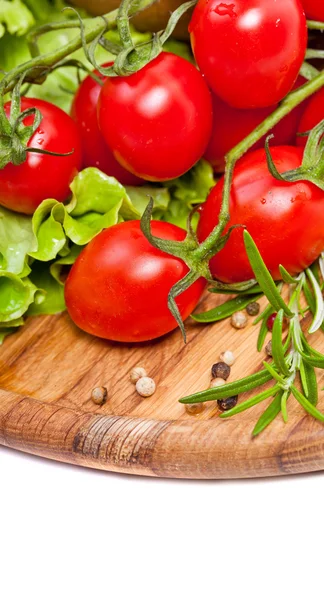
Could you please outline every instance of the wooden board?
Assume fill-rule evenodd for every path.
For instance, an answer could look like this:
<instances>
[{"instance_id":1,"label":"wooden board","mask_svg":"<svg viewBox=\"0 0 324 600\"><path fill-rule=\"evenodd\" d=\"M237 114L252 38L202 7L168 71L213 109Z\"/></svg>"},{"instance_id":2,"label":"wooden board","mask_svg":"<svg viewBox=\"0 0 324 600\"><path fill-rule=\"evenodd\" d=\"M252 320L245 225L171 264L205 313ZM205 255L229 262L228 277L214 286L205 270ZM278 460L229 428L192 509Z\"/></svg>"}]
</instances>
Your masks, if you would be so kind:
<instances>
[{"instance_id":1,"label":"wooden board","mask_svg":"<svg viewBox=\"0 0 324 600\"><path fill-rule=\"evenodd\" d=\"M256 352L257 329L251 324L243 331L234 330L228 321L204 327L188 320L188 345L184 345L179 331L153 343L126 346L98 340L77 330L67 315L30 319L20 332L8 338L0 350L0 444L61 461L112 471L164 477L213 479L270 476L317 471L324 468L324 426L305 414L292 397L289 401L289 422L286 426L279 417L273 425L256 439L251 439L251 431L265 404L228 420L220 420L216 402L209 403L202 414L191 417L177 401L180 397L209 387L211 365L218 360L222 350L231 349L237 357L230 380L252 373L260 368L264 355ZM157 391L153 397L145 399L138 396L129 378L129 371L136 365L143 365L157 383ZM102 408L94 405L90 398L92 388L99 385L107 386L110 398ZM314 342L317 348L324 350L324 336L319 332ZM323 397L319 407L324 409ZM319 380L320 389L324 382Z\"/></svg>"}]
</instances>

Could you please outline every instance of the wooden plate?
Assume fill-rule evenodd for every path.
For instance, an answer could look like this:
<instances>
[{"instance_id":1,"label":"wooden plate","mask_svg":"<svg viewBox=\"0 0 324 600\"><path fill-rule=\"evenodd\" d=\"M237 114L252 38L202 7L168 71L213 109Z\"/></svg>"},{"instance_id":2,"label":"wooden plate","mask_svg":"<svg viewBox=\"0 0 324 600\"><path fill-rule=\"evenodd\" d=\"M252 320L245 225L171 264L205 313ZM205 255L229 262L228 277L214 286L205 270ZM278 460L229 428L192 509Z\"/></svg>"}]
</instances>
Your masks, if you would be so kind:
<instances>
[{"instance_id":1,"label":"wooden plate","mask_svg":"<svg viewBox=\"0 0 324 600\"><path fill-rule=\"evenodd\" d=\"M7 339L0 350L0 444L57 460L111 471L164 477L208 479L269 476L316 471L324 469L324 426L305 414L294 399L289 399L289 423L285 426L279 416L273 425L256 439L252 439L250 431L266 404L227 420L220 420L216 402L209 403L202 414L191 417L177 401L180 397L209 387L211 365L218 360L222 350L231 349L237 357L230 380L253 373L260 368L264 355L256 352L257 329L250 323L244 331L234 330L228 321L205 327L188 320L188 342L185 347L178 331L157 342L128 346L108 343L91 337L76 329L66 314L51 317L32 318L21 331ZM157 392L146 400L138 396L129 378L130 369L138 365L143 365L157 383ZM92 389L100 384L108 387L109 399L103 407L97 407L90 399ZM324 350L324 335L320 332L314 342L318 350ZM320 400L320 408L324 409L324 401ZM319 379L320 389L324 382Z\"/></svg>"}]
</instances>

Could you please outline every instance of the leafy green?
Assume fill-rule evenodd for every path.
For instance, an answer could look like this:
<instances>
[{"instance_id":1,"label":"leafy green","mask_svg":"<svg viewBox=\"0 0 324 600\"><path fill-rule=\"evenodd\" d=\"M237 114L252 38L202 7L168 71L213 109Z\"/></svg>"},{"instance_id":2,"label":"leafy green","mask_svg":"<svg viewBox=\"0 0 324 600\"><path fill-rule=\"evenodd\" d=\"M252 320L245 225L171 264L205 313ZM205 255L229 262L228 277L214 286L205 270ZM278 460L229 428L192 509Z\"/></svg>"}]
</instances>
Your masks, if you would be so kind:
<instances>
[{"instance_id":1,"label":"leafy green","mask_svg":"<svg viewBox=\"0 0 324 600\"><path fill-rule=\"evenodd\" d=\"M195 206L205 201L211 188L215 186L215 181L212 167L207 161L201 160L187 173L180 178L165 183L165 186L169 189L171 197L167 212L162 219L186 229L188 215Z\"/></svg>"},{"instance_id":2,"label":"leafy green","mask_svg":"<svg viewBox=\"0 0 324 600\"><path fill-rule=\"evenodd\" d=\"M0 265L1 287L0 320L0 343L8 329L22 325L16 320L24 315L49 314L60 312L65 309L62 276L64 269L72 265L84 246L103 230L123 220L140 219L151 196L154 201L153 217L183 225L190 211L195 204L204 201L213 182L212 168L203 160L193 168L192 172L164 186L151 184L146 186L125 188L115 179L92 167L83 170L74 179L71 185L71 198L66 205L54 199L45 199L37 209L32 217L15 213L0 206ZM181 219L176 218L172 207L176 202L179 206L178 217L181 213Z\"/></svg>"},{"instance_id":3,"label":"leafy green","mask_svg":"<svg viewBox=\"0 0 324 600\"><path fill-rule=\"evenodd\" d=\"M23 274L28 275L29 268L26 264L26 256L37 249L37 242L33 232L32 223L31 218L8 210L0 206L0 271L7 271L13 274L22 276Z\"/></svg>"},{"instance_id":4,"label":"leafy green","mask_svg":"<svg viewBox=\"0 0 324 600\"><path fill-rule=\"evenodd\" d=\"M21 36L25 34L35 23L33 15L24 2L20 0L0 0L0 37L4 37L3 36L7 30L9 34Z\"/></svg>"},{"instance_id":5,"label":"leafy green","mask_svg":"<svg viewBox=\"0 0 324 600\"><path fill-rule=\"evenodd\" d=\"M28 60L30 55L25 35L34 27L53 21L65 20L71 18L75 18L75 14L71 11L61 12L64 7L69 6L69 2L61 0L0 0L0 42L1 68L6 71ZM77 72L76 68L64 67L53 72L41 86L33 85L28 92L29 96L45 99L63 108L66 112L70 111L73 94L78 86L78 77L84 77L87 72ZM75 29L48 32L39 39L39 47L42 54L56 49L58 45L63 46L75 37ZM192 54L187 43L170 40L166 46L166 50L182 56L188 60L193 60ZM113 60L112 55L99 46L96 51L95 57L98 64ZM140 33L132 28L132 35L134 43L145 42L151 38L151 33ZM88 70L92 70L92 66L87 60L81 48L70 57L79 60ZM118 31L114 30L105 35L111 42L119 43ZM86 16L85 12L78 9L81 16Z\"/></svg>"},{"instance_id":6,"label":"leafy green","mask_svg":"<svg viewBox=\"0 0 324 600\"><path fill-rule=\"evenodd\" d=\"M10 325L25 314L31 304L37 299L38 289L29 278L21 278L11 273L3 271L2 273L0 270L0 329L2 329L5 323L9 323Z\"/></svg>"},{"instance_id":7,"label":"leafy green","mask_svg":"<svg viewBox=\"0 0 324 600\"><path fill-rule=\"evenodd\" d=\"M65 310L64 291L63 285L56 280L52 275L47 264L36 262L33 266L32 272L30 278L33 284L43 293L42 302L34 303L29 307L28 314L33 316L38 315L45 314L47 315L56 314Z\"/></svg>"},{"instance_id":8,"label":"leafy green","mask_svg":"<svg viewBox=\"0 0 324 600\"><path fill-rule=\"evenodd\" d=\"M123 186L115 179L104 174L96 168L88 168L78 174L71 185L71 189L73 193L70 203L65 205L53 199L45 200L35 212L32 221L34 234L37 240L37 249L29 255L39 261L49 261L54 259L59 255L66 254L66 246L69 240L80 246L87 244L92 238L104 229L117 223L120 218L131 219L139 218L140 214L133 205Z\"/></svg>"},{"instance_id":9,"label":"leafy green","mask_svg":"<svg viewBox=\"0 0 324 600\"><path fill-rule=\"evenodd\" d=\"M44 200L31 218L0 207L0 332L5 322L11 324L26 313L31 314L51 314L62 311L65 307L62 283L60 279L61 271L64 266L73 264L82 247L105 228L113 225L123 219L139 219L140 213L134 206L124 187L117 181L94 168L90 168L78 173L71 185L72 196L69 203L65 205L53 199ZM5 336L1 332L1 340ZM143 196L147 197L144 189Z\"/></svg>"},{"instance_id":10,"label":"leafy green","mask_svg":"<svg viewBox=\"0 0 324 600\"><path fill-rule=\"evenodd\" d=\"M6 71L30 59L30 54L25 35L34 27L53 21L65 20L76 16L72 11L61 12L69 4L60 0L0 0L0 39L1 68ZM69 112L73 95L78 86L78 74L76 68L64 67L53 72L41 86L37 85L31 86L27 95L44 99L52 102ZM47 33L40 38L39 43L40 52L45 53L56 49L58 45L63 46L75 37L75 29ZM93 69L85 57L82 49L72 54L71 58L81 61L89 69ZM96 53L96 60L101 63L111 59L111 55L99 47ZM79 11L84 16L84 11Z\"/></svg>"}]
</instances>

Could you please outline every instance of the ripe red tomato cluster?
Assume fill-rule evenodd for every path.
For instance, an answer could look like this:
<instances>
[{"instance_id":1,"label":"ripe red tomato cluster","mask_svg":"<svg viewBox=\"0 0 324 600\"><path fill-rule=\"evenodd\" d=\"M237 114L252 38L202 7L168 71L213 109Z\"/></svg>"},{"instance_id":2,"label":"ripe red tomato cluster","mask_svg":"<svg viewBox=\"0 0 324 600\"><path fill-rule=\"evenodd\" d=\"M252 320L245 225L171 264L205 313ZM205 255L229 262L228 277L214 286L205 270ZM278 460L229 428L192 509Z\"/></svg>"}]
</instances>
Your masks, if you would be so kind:
<instances>
[{"instance_id":1,"label":"ripe red tomato cluster","mask_svg":"<svg viewBox=\"0 0 324 600\"><path fill-rule=\"evenodd\" d=\"M21 213L32 214L43 200L47 198L54 198L62 202L67 199L70 193L69 185L81 167L81 144L78 130L74 122L64 111L50 103L42 100L31 98L21 98L21 111L37 108L42 114L42 121L28 143L28 147L43 151L67 154L67 156L56 156L29 152L25 162L17 166L10 163L0 170L0 204L10 209ZM34 116L29 116L24 119L23 124L28 127L33 124ZM7 102L4 107L6 115L9 116L11 103Z\"/></svg>"},{"instance_id":2,"label":"ripe red tomato cluster","mask_svg":"<svg viewBox=\"0 0 324 600\"><path fill-rule=\"evenodd\" d=\"M192 47L201 74L183 60L165 53L133 76L106 79L99 97L97 116L102 137L101 144L106 143L117 161L125 170L145 179L162 181L181 174L204 154L218 172L224 170L224 156L271 113L291 90L306 83L298 74L305 55L307 36L305 15L299 0L276 1L232 0L228 3L211 0L199 0L190 25ZM152 249L141 232L138 223L118 225L97 237L81 255L71 272L66 285L67 306L73 319L84 330L105 338L132 342L158 337L177 326L167 308L167 297L170 287L188 271L181 260ZM230 221L228 225L243 224L251 232L272 275L279 279L279 263L294 275L311 264L324 248L323 191L308 182L289 184L273 179L267 165L263 140L236 165L230 200ZM321 118L321 94L294 110L274 128L273 160L281 173L301 165L303 149L297 148L296 134L315 125ZM218 279L230 283L250 279L253 275L244 247L242 229L235 229L225 248L210 261L211 272ZM197 237L204 241L217 223L222 200L223 180L219 180L201 211ZM205 287L200 280L178 299L181 317L188 316ZM154 233L162 237L183 240L183 232L165 223L153 223ZM86 122L81 104L78 120ZM307 222L315 223L311 229L304 228ZM89 107L91 103L85 94L84 101ZM211 96L213 119L211 124Z\"/></svg>"},{"instance_id":3,"label":"ripe red tomato cluster","mask_svg":"<svg viewBox=\"0 0 324 600\"><path fill-rule=\"evenodd\" d=\"M126 77L86 77L75 96L70 117L46 103L40 107L43 117L40 127L29 143L60 152L75 151L68 157L53 157L28 154L27 162L17 168L9 164L0 174L0 203L20 212L32 212L43 199L50 196L63 201L69 195L68 187L75 172L79 167L95 166L127 185L141 185L144 181L161 182L178 177L187 172L203 155L219 173L224 170L224 156L271 113L291 90L305 84L298 75L304 59L307 42L306 10L308 18L324 19L316 0L279 0L198 0L189 28L192 48L198 68L176 55L164 52L135 74ZM66 301L71 317L83 330L105 338L121 341L141 341L158 337L175 328L176 324L167 307L168 290L189 271L182 261L152 248L142 233L138 222L119 224L100 234L81 254L71 271L66 284ZM275 278L279 276L278 266L281 262L293 275L309 265L324 248L324 226L320 217L323 211L324 193L308 182L290 184L274 179L268 171L262 139L236 166L230 200L230 225L244 224L253 236L269 269ZM296 138L297 132L306 132L323 118L323 89L317 95L294 110L273 129L273 159L280 172L301 166L304 137ZM225 248L211 260L210 267L214 277L226 282L238 282L253 276L244 248L242 230L236 228ZM203 241L218 222L223 186L221 179L201 209L198 236ZM200 280L177 299L181 315L185 319L198 301L205 284ZM153 224L154 233L160 237L183 240L183 230L162 222ZM38 101L24 100L23 106L39 106ZM29 185L33 178L41 183L37 186ZM314 223L314 227L305 230L306 222Z\"/></svg>"}]
</instances>

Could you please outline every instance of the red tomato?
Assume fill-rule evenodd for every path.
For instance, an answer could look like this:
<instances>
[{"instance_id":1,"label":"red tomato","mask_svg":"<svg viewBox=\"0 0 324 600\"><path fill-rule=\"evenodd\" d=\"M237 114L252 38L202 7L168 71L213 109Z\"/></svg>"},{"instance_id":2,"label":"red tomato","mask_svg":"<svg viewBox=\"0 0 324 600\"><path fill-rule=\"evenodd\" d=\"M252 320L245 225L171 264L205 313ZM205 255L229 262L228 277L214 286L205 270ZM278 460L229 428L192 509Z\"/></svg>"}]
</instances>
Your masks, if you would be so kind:
<instances>
[{"instance_id":1,"label":"red tomato","mask_svg":"<svg viewBox=\"0 0 324 600\"><path fill-rule=\"evenodd\" d=\"M175 329L177 325L167 306L168 293L173 285L187 274L188 268L181 260L157 250L150 244L141 231L139 221L129 221L114 226L105 230L95 238L90 243L83 251L72 268L66 283L65 296L68 311L73 321L83 330L99 337L115 341L128 342L139 342L155 339ZM205 286L205 281L201 278L177 298L177 302L182 318L186 319L197 305ZM152 221L153 234L164 239L184 240L186 232L174 225L164 222Z\"/></svg>"},{"instance_id":2,"label":"red tomato","mask_svg":"<svg viewBox=\"0 0 324 600\"><path fill-rule=\"evenodd\" d=\"M312 96L302 117L299 125L298 134L308 132L321 122L324 118L324 87ZM307 142L308 137L298 135L296 139L297 145L301 146L305 146Z\"/></svg>"},{"instance_id":3,"label":"red tomato","mask_svg":"<svg viewBox=\"0 0 324 600\"><path fill-rule=\"evenodd\" d=\"M265 151L261 149L247 154L238 162L235 169L230 198L230 221L225 231L234 224L244 224L258 247L267 267L275 279L280 280L279 264L281 264L294 276L310 265L324 249L324 192L312 184L305 181L290 183L279 181L272 177L267 166ZM254 276L245 251L243 239L243 230L240 228L233 231L224 249L214 256L210 263L212 275L221 281L231 283L248 280ZM204 241L218 221L223 189L223 178L213 189L202 208L198 231L199 240ZM271 154L280 173L297 168L301 165L303 149L284 146L272 148Z\"/></svg>"},{"instance_id":4,"label":"red tomato","mask_svg":"<svg viewBox=\"0 0 324 600\"><path fill-rule=\"evenodd\" d=\"M241 109L235 108L227 104L214 94L212 94L213 106L213 129L210 141L205 154L205 158L211 163L217 173L224 171L225 163L224 157L227 153L248 135L274 111L278 105L270 107L254 109ZM274 139L270 141L270 145L290 145L294 144L296 134L301 117L307 105L307 100L293 110L274 127L267 135L273 133ZM265 136L254 145L253 149L264 147L266 136ZM304 78L299 76L294 87L299 87L307 81Z\"/></svg>"},{"instance_id":5,"label":"red tomato","mask_svg":"<svg viewBox=\"0 0 324 600\"><path fill-rule=\"evenodd\" d=\"M187 172L202 156L207 146L210 137L212 124L212 109L210 93L202 76L194 66L184 59L170 53L163 53L138 72L127 77L111 77L104 83L99 100L99 125L106 141L112 149L115 157L125 168L147 180L158 181L173 179Z\"/></svg>"},{"instance_id":6,"label":"red tomato","mask_svg":"<svg viewBox=\"0 0 324 600\"><path fill-rule=\"evenodd\" d=\"M304 59L307 41L307 31L305 15L300 0L232 0L226 3L215 0L199 0L194 12L189 28L193 50L198 65L213 91L227 103L238 108L251 108L271 106L282 100L293 87Z\"/></svg>"},{"instance_id":7,"label":"red tomato","mask_svg":"<svg viewBox=\"0 0 324 600\"><path fill-rule=\"evenodd\" d=\"M324 5L323 0L302 0L302 3L304 7L306 14L307 18L320 21L324 21Z\"/></svg>"},{"instance_id":8,"label":"red tomato","mask_svg":"<svg viewBox=\"0 0 324 600\"><path fill-rule=\"evenodd\" d=\"M64 111L50 103L43 100L30 98L22 98L21 105L22 111L31 108L38 108L43 116L41 123L29 142L27 146L60 153L67 153L73 150L72 155L60 157L34 153L27 153L27 160L17 167L10 163L0 171L0 204L10 209L21 213L32 214L40 203L45 199L52 198L62 202L68 198L70 194L69 185L81 167L81 149L79 133L74 122ZM24 120L24 125L31 125L34 117L29 117ZM9 116L10 108L10 103L6 103L5 112Z\"/></svg>"},{"instance_id":9,"label":"red tomato","mask_svg":"<svg viewBox=\"0 0 324 600\"><path fill-rule=\"evenodd\" d=\"M99 129L97 118L97 105L101 87L89 74L81 84L75 95L72 106L71 115L79 127L81 137L83 160L83 167L96 167L108 175L116 178L121 184L133 186L139 185L143 182L120 165L114 157L112 152L105 142L103 137ZM96 70L94 73L104 81L106 78L99 74ZM105 68L113 63L105 63Z\"/></svg>"}]
</instances>

